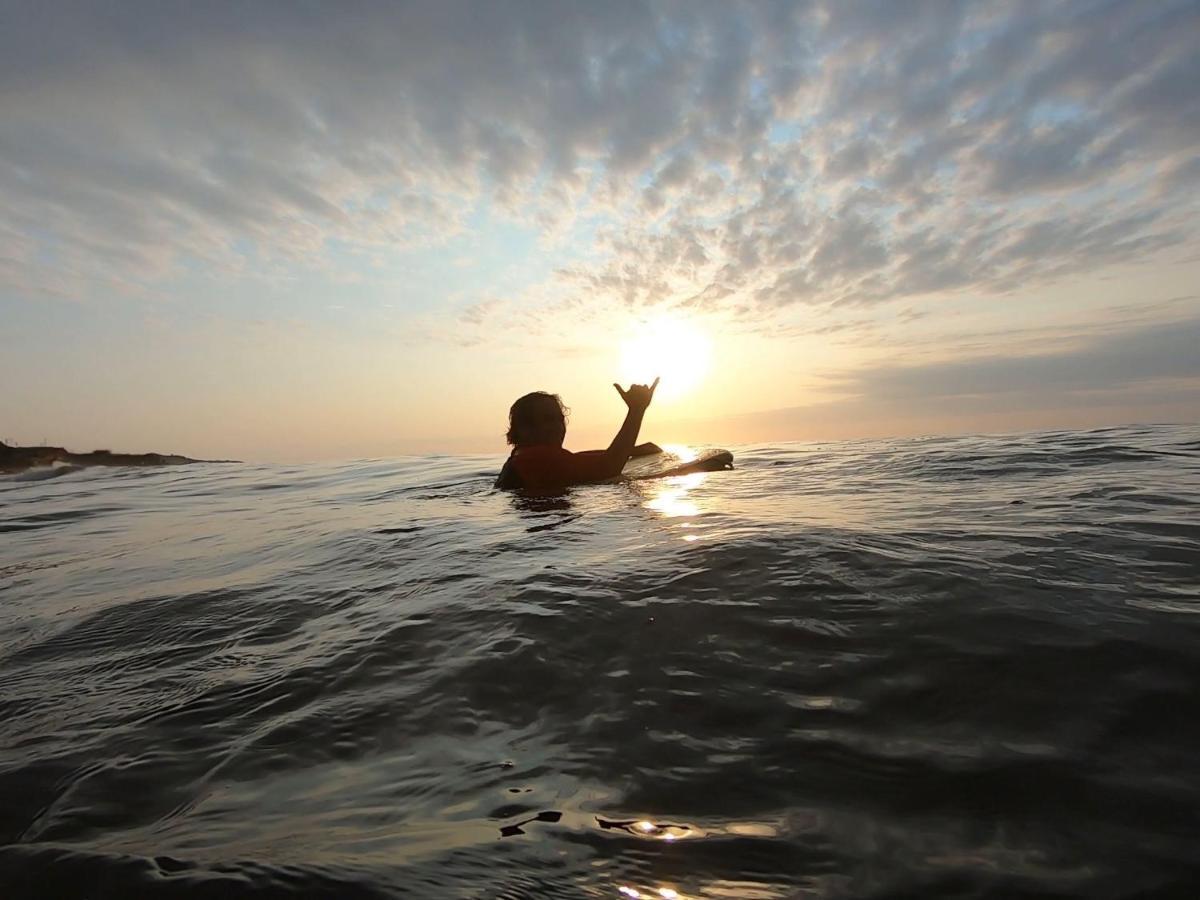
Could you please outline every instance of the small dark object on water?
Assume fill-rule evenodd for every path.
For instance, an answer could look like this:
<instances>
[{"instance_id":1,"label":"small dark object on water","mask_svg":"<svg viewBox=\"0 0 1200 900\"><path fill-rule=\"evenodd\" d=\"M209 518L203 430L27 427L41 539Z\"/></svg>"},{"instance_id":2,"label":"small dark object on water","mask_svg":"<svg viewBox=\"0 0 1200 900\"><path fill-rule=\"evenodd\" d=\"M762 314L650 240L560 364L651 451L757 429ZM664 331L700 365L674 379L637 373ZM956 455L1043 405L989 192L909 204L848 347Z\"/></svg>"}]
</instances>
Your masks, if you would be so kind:
<instances>
[{"instance_id":1,"label":"small dark object on water","mask_svg":"<svg viewBox=\"0 0 1200 900\"><path fill-rule=\"evenodd\" d=\"M542 811L535 816L510 825L501 827L500 832L502 837L512 836L524 834L521 826L529 824L536 821L555 823L561 820L562 813L558 811Z\"/></svg>"}]
</instances>

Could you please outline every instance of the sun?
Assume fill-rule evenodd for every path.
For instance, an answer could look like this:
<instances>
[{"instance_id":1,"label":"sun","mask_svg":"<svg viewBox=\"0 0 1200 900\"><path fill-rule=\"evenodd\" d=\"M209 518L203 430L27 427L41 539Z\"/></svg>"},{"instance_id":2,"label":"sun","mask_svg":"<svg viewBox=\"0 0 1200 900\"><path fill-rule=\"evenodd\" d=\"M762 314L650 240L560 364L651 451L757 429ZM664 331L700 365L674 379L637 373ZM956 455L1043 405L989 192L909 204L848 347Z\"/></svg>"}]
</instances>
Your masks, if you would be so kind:
<instances>
[{"instance_id":1,"label":"sun","mask_svg":"<svg viewBox=\"0 0 1200 900\"><path fill-rule=\"evenodd\" d=\"M655 395L656 402L674 400L687 395L702 385L708 373L711 355L711 343L706 334L692 322L671 315L664 315L635 323L629 335L620 347L619 380L625 383L651 383L655 377L660 377L661 381Z\"/></svg>"}]
</instances>

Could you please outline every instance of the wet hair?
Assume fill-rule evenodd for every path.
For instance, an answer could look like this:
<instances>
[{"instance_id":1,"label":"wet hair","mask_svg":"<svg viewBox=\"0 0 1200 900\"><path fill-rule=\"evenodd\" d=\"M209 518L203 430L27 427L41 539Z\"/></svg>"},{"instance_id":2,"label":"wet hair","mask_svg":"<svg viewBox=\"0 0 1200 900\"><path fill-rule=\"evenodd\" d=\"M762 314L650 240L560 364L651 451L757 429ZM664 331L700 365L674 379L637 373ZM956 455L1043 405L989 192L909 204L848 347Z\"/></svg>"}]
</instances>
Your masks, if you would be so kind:
<instances>
[{"instance_id":1,"label":"wet hair","mask_svg":"<svg viewBox=\"0 0 1200 900\"><path fill-rule=\"evenodd\" d=\"M565 422L569 412L558 395L536 390L523 396L512 404L509 413L509 427L505 436L508 444L513 445L523 443L522 437L528 428L537 426L540 420L534 416L536 411L548 401L552 401L556 405L563 420Z\"/></svg>"}]
</instances>

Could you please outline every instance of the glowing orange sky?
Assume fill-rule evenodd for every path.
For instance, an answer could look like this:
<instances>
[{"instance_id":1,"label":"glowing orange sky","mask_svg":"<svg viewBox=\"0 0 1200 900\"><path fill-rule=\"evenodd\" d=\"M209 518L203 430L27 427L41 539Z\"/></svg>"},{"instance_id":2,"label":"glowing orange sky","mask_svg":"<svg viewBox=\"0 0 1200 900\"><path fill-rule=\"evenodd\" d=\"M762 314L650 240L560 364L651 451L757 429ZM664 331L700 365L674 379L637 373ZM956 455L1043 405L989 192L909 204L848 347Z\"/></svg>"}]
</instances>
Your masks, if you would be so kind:
<instances>
[{"instance_id":1,"label":"glowing orange sky","mask_svg":"<svg viewBox=\"0 0 1200 900\"><path fill-rule=\"evenodd\" d=\"M1048 427L1200 418L1200 173L1195 164L1198 92L1188 89L1200 11L1193 5L1120 4L1107 8L1005 3L908 9L829 2L790 6L707 4L504 8L474 4L295 9L262 26L197 4L183 11L83 4L69 15L37 8L0 35L4 138L0 143L0 380L0 439L256 459L357 457L440 450L503 453L504 412L515 397L533 388L560 391L573 410L570 445L605 443L621 417L614 379L665 377L646 435L714 443ZM1139 54L1097 56L1136 37ZM641 329L654 332L649 346L630 351ZM665 372L648 371L657 345Z\"/></svg>"}]
</instances>

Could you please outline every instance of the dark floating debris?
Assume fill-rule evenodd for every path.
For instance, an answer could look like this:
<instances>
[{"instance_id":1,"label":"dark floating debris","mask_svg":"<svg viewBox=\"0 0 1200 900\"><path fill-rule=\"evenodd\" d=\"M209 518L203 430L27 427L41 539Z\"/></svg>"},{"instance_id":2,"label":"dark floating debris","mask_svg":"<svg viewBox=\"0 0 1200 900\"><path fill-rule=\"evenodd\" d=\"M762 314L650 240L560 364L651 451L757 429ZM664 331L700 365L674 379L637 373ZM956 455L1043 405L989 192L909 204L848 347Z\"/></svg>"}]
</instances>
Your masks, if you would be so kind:
<instances>
[{"instance_id":1,"label":"dark floating debris","mask_svg":"<svg viewBox=\"0 0 1200 900\"><path fill-rule=\"evenodd\" d=\"M524 833L522 826L539 821L544 822L555 823L561 820L562 813L558 811L543 811L532 817L500 828L500 835L504 837L519 835Z\"/></svg>"}]
</instances>

